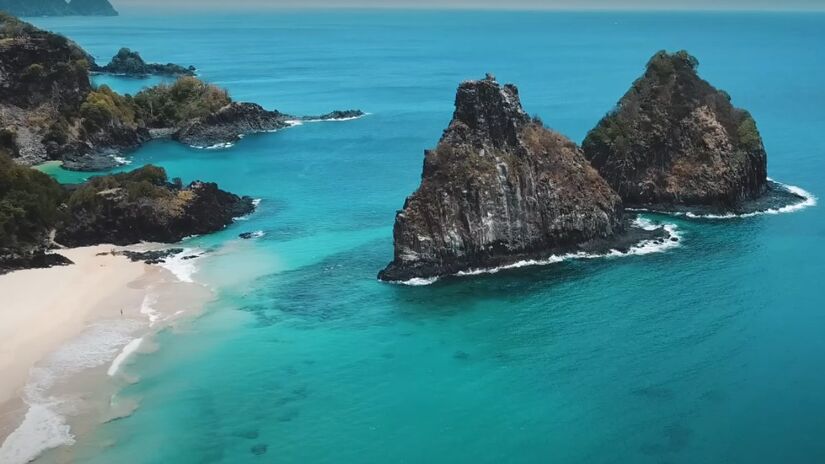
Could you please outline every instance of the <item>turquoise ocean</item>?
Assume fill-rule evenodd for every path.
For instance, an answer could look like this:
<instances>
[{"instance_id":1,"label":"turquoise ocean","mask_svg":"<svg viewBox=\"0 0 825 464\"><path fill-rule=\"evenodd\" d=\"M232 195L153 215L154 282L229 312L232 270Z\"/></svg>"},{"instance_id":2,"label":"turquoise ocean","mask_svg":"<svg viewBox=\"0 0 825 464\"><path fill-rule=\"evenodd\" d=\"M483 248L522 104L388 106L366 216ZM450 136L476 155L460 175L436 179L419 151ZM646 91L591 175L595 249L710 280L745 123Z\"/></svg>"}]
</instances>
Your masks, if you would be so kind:
<instances>
[{"instance_id":1,"label":"turquoise ocean","mask_svg":"<svg viewBox=\"0 0 825 464\"><path fill-rule=\"evenodd\" d=\"M721 220L646 216L679 227L680 246L646 255L572 261L440 281L423 287L378 283L376 273L391 260L393 215L419 183L424 149L434 146L450 119L456 85L489 72L518 86L526 110L577 142L615 104L657 49L687 49L700 60L700 73L755 116L768 150L771 178L825 196L825 15L806 13L611 13L371 11L272 11L266 13L175 15L126 14L117 18L37 18L35 25L66 34L105 63L122 45L139 50L148 61L196 65L201 78L228 88L234 98L300 116L358 107L370 115L354 121L305 124L275 133L248 136L228 150L198 150L167 141L154 141L130 155L130 169L150 162L165 167L171 176L215 181L228 190L262 199L257 213L217 234L186 240L184 247L207 252L195 262L194 279L212 287L217 297L186 329L161 332L156 353L132 355L123 369L138 382L124 384L118 395L141 405L131 416L101 425L73 445L76 463L175 463L805 463L825 462L825 209L813 206L791 213ZM132 93L157 81L100 76L95 82ZM61 181L74 181L89 175L52 170ZM253 240L238 240L239 232L263 232Z\"/></svg>"}]
</instances>

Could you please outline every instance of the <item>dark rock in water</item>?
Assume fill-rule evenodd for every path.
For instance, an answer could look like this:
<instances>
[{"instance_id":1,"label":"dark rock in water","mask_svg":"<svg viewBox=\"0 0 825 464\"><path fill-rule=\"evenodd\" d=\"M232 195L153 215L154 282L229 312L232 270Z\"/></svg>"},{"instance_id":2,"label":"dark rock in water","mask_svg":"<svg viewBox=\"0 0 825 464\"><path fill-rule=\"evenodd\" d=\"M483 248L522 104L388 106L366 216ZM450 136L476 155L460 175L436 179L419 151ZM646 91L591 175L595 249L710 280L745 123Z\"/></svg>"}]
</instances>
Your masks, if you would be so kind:
<instances>
[{"instance_id":1,"label":"dark rock in water","mask_svg":"<svg viewBox=\"0 0 825 464\"><path fill-rule=\"evenodd\" d=\"M195 259L201 256L197 255L189 255L182 258L184 260L190 260Z\"/></svg>"},{"instance_id":2,"label":"dark rock in water","mask_svg":"<svg viewBox=\"0 0 825 464\"><path fill-rule=\"evenodd\" d=\"M239 238L246 239L250 239L254 238L254 233L252 232L246 232L239 234Z\"/></svg>"},{"instance_id":3,"label":"dark rock in water","mask_svg":"<svg viewBox=\"0 0 825 464\"><path fill-rule=\"evenodd\" d=\"M663 51L652 57L643 76L636 81L614 109L589 133L583 143L584 153L591 163L623 199L626 206L669 211L679 207L708 207L718 212L736 209L741 203L761 197L767 190L766 154L754 120L748 112L734 107L728 94L715 88L699 77L696 70L699 62L685 51L670 54Z\"/></svg>"},{"instance_id":4,"label":"dark rock in water","mask_svg":"<svg viewBox=\"0 0 825 464\"><path fill-rule=\"evenodd\" d=\"M468 360L470 357L469 353L465 352L461 350L459 350L454 353L453 358L460 360Z\"/></svg>"},{"instance_id":5,"label":"dark rock in water","mask_svg":"<svg viewBox=\"0 0 825 464\"><path fill-rule=\"evenodd\" d=\"M251 453L255 455L261 455L265 454L268 450L268 445L266 444L260 443L255 445L250 448Z\"/></svg>"},{"instance_id":6,"label":"dark rock in water","mask_svg":"<svg viewBox=\"0 0 825 464\"><path fill-rule=\"evenodd\" d=\"M114 150L101 150L99 151L85 153L81 152L70 153L65 155L61 167L67 170L86 172L96 172L107 171L123 165L123 162L119 160L121 152Z\"/></svg>"},{"instance_id":7,"label":"dark rock in water","mask_svg":"<svg viewBox=\"0 0 825 464\"><path fill-rule=\"evenodd\" d=\"M317 116L305 116L300 119L305 120L311 121L316 120L326 121L331 120L341 120L358 118L363 116L366 114L360 110L337 110L323 115Z\"/></svg>"},{"instance_id":8,"label":"dark rock in water","mask_svg":"<svg viewBox=\"0 0 825 464\"><path fill-rule=\"evenodd\" d=\"M18 270L38 268L48 268L56 266L61 266L74 264L72 261L62 255L51 253L38 252L31 254L23 254L12 256L0 256L0 275Z\"/></svg>"},{"instance_id":9,"label":"dark rock in water","mask_svg":"<svg viewBox=\"0 0 825 464\"><path fill-rule=\"evenodd\" d=\"M401 281L452 274L474 268L489 268L509 264L526 259L539 259L556 254L579 251L596 251L633 245L619 242L653 234L643 230L632 236L628 235L620 198L589 164L575 144L563 136L545 128L539 121L531 119L522 109L517 88L512 85L500 85L490 75L484 80L463 82L458 89L453 119L434 150L426 151L421 186L405 201L404 209L397 214L394 230L395 259L378 277L386 281Z\"/></svg>"},{"instance_id":10,"label":"dark rock in water","mask_svg":"<svg viewBox=\"0 0 825 464\"><path fill-rule=\"evenodd\" d=\"M132 172L94 178L73 191L67 203L66 219L58 225L56 241L66 246L82 246L103 243L126 245L143 241L176 242L188 236L208 233L220 230L233 222L233 218L242 216L255 211L252 198L238 196L219 189L216 184L197 181L185 186L168 182L165 171L161 168L147 166Z\"/></svg>"},{"instance_id":11,"label":"dark rock in water","mask_svg":"<svg viewBox=\"0 0 825 464\"><path fill-rule=\"evenodd\" d=\"M190 122L173 135L176 140L194 147L208 147L238 141L241 135L262 132L272 131L288 127L287 116L277 111L269 111L256 104L250 103L237 103L233 102L214 113Z\"/></svg>"},{"instance_id":12,"label":"dark rock in water","mask_svg":"<svg viewBox=\"0 0 825 464\"><path fill-rule=\"evenodd\" d=\"M133 51L128 48L123 48L111 59L110 63L104 66L93 66L91 70L95 72L115 74L123 75L133 77L144 77L152 75L178 77L179 76L194 76L196 70L194 66L185 67L171 63L166 64L146 63L137 51Z\"/></svg>"},{"instance_id":13,"label":"dark rock in water","mask_svg":"<svg viewBox=\"0 0 825 464\"><path fill-rule=\"evenodd\" d=\"M144 262L148 264L161 264L168 258L184 252L183 248L171 248L171 249L147 251L145 252L138 252L126 250L118 252L114 254L124 256L135 262Z\"/></svg>"}]
</instances>

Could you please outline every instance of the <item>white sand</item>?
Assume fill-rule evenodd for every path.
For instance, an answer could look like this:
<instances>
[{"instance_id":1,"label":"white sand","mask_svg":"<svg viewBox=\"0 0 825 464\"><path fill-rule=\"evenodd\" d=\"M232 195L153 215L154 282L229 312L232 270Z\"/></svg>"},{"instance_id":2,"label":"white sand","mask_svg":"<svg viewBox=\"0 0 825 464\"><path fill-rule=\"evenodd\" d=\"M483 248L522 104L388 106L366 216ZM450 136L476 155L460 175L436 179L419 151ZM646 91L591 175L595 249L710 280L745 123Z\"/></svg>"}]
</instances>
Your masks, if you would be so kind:
<instances>
[{"instance_id":1,"label":"white sand","mask_svg":"<svg viewBox=\"0 0 825 464\"><path fill-rule=\"evenodd\" d=\"M76 265L19 271L0 277L0 293L2 300L0 307L0 391L0 404L18 395L28 376L29 368L51 351L80 333L92 316L103 316L94 313L94 309L100 309L98 303L127 288L129 284L144 275L146 264L130 262L126 257L96 254L110 251L112 246L96 246L61 251L63 255L73 261ZM120 309L113 307L111 316L119 316Z\"/></svg>"},{"instance_id":2,"label":"white sand","mask_svg":"<svg viewBox=\"0 0 825 464\"><path fill-rule=\"evenodd\" d=\"M129 285L141 277L150 267L142 263L135 263L122 256L96 255L111 250L112 246L96 246L60 251L63 255L72 260L74 265L14 272L0 277L0 414L0 440L9 427L7 421L20 419L12 416L15 409L8 404L18 401L29 376L29 369L60 346L80 334L91 320L110 317L121 317L120 308L134 308L133 300L140 297L139 289L129 291Z\"/></svg>"}]
</instances>

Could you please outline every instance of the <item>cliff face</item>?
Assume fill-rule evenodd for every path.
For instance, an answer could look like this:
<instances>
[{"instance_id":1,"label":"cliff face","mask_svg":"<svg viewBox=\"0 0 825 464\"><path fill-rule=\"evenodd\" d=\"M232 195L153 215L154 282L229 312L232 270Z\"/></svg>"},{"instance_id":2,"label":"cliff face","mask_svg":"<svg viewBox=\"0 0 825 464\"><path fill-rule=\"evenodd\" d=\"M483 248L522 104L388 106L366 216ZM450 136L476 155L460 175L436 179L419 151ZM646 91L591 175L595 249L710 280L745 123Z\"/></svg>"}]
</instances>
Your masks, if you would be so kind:
<instances>
[{"instance_id":1,"label":"cliff face","mask_svg":"<svg viewBox=\"0 0 825 464\"><path fill-rule=\"evenodd\" d=\"M588 243L609 239L624 229L621 200L587 162L578 147L564 136L544 128L540 122L531 120L522 109L516 86L500 86L490 75L485 80L464 82L458 88L453 119L434 150L426 151L421 186L406 200L403 210L397 214L394 229L394 261L378 276L383 280L396 281L450 274L473 268L493 267L527 258L540 258L552 254L577 250Z\"/></svg>"},{"instance_id":2,"label":"cliff face","mask_svg":"<svg viewBox=\"0 0 825 464\"><path fill-rule=\"evenodd\" d=\"M737 207L741 202L759 197L767 189L766 154L756 124L748 112L733 107L729 96L700 78L696 71L699 62L685 51L672 54L660 51L651 59L643 76L637 80L619 102L616 109L603 118L583 141L585 156L619 194L628 206L649 207L668 210L686 206L702 206L725 210Z\"/></svg>"}]
</instances>

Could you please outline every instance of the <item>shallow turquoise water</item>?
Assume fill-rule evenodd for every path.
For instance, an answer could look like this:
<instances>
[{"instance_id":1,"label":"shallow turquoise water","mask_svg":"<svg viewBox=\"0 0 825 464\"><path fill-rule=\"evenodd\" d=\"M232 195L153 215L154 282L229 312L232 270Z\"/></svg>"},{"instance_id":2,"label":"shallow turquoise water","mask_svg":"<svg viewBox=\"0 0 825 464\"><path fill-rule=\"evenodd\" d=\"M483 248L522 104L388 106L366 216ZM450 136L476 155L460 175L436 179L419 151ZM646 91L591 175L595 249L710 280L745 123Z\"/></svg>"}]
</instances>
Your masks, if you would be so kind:
<instances>
[{"instance_id":1,"label":"shallow turquoise water","mask_svg":"<svg viewBox=\"0 0 825 464\"><path fill-rule=\"evenodd\" d=\"M825 120L825 14L745 14L366 12L289 12L239 16L151 17L37 19L37 24L65 33L103 60L125 45L140 51L147 60L197 65L201 77L229 88L234 97L295 114L315 114L335 109L359 108L372 114L354 122L308 124L277 133L247 137L230 150L199 151L168 142L153 142L133 155L133 166L156 162L184 180L205 179L263 200L258 213L220 233L188 241L187 246L212 250L196 278L213 286L220 295L203 316L180 333L163 333L158 353L136 356L126 370L141 379L120 394L141 401L131 417L106 424L75 446L78 463L390 462L809 463L825 461L825 372L820 368L825 350L822 280L825 258L825 214L820 206L789 214L723 221L658 219L677 223L685 236L681 247L663 254L572 262L410 287L380 284L374 276L391 258L393 214L419 183L423 149L433 146L450 117L457 82L490 72L519 86L526 109L577 141L619 98L656 50L686 48L700 58L702 74L754 114L768 147L770 176L821 196L825 191L825 142L820 134ZM135 82L108 77L110 86L135 92ZM238 232L264 230L261 239L240 241Z\"/></svg>"}]
</instances>

